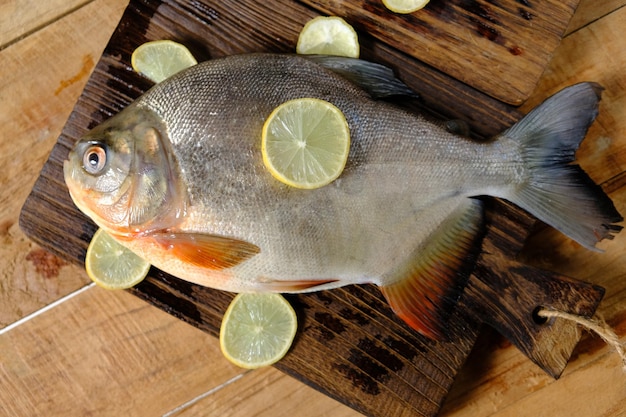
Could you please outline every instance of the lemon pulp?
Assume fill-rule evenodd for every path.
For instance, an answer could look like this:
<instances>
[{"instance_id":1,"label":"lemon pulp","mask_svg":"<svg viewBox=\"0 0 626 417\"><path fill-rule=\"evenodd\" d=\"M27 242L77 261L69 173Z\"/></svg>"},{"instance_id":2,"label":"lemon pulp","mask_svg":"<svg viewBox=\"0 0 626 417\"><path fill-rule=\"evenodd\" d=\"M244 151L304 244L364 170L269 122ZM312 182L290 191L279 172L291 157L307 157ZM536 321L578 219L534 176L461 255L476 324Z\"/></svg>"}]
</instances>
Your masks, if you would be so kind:
<instances>
[{"instance_id":1,"label":"lemon pulp","mask_svg":"<svg viewBox=\"0 0 626 417\"><path fill-rule=\"evenodd\" d=\"M297 188L312 189L324 186L335 180L342 172L347 161L350 145L350 131L343 113L331 103L315 98L302 98L285 102L274 110L267 119L262 129L262 154L264 163L273 177L286 184Z\"/></svg>"},{"instance_id":2,"label":"lemon pulp","mask_svg":"<svg viewBox=\"0 0 626 417\"><path fill-rule=\"evenodd\" d=\"M283 358L290 348L297 329L297 320L295 312L287 300L279 294L267 293L260 294L254 293L241 293L236 296L229 306L222 321L220 332L220 345L222 352L227 359L236 365L248 369L253 369L270 365Z\"/></svg>"},{"instance_id":3,"label":"lemon pulp","mask_svg":"<svg viewBox=\"0 0 626 417\"><path fill-rule=\"evenodd\" d=\"M384 5L390 10L396 13L405 14L411 13L421 9L428 4L429 0L382 0Z\"/></svg>"},{"instance_id":4,"label":"lemon pulp","mask_svg":"<svg viewBox=\"0 0 626 417\"><path fill-rule=\"evenodd\" d=\"M132 287L142 281L146 276L150 268L150 264L116 241L101 228L94 235L88 247L86 255L85 264L86 271L91 280L101 287L112 290L117 289L126 289Z\"/></svg>"},{"instance_id":5,"label":"lemon pulp","mask_svg":"<svg viewBox=\"0 0 626 417\"><path fill-rule=\"evenodd\" d=\"M360 50L357 33L350 24L340 17L333 16L327 17L323 16L319 16L306 23L299 35L296 50L297 54L317 54L343 56L349 57L358 58Z\"/></svg>"},{"instance_id":6,"label":"lemon pulp","mask_svg":"<svg viewBox=\"0 0 626 417\"><path fill-rule=\"evenodd\" d=\"M178 72L189 67L197 64L196 60L187 48L182 44L169 40L158 40L156 41L146 42L133 51L131 58L131 64L133 69L156 83L160 82Z\"/></svg>"}]
</instances>

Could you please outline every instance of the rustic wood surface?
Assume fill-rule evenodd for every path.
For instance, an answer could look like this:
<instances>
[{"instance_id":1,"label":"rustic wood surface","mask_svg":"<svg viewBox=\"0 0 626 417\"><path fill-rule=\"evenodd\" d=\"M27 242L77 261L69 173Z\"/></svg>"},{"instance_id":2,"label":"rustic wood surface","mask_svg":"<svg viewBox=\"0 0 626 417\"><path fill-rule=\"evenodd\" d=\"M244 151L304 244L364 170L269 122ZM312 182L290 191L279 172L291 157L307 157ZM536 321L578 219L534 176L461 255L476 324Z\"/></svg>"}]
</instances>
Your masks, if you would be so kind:
<instances>
[{"instance_id":1,"label":"rustic wood surface","mask_svg":"<svg viewBox=\"0 0 626 417\"><path fill-rule=\"evenodd\" d=\"M547 274L511 261L526 238L533 220L520 211L496 206L489 213L484 255L478 258L477 274L472 276L465 294L447 326L450 339L443 343L436 343L407 330L390 311L377 289L354 286L333 291L290 297L300 316L300 333L290 352L276 367L369 416L404 415L434 416L439 408L476 338L480 323L487 322L507 337L548 373L556 377L561 374L579 338L576 325L562 320L539 326L531 315L538 305L556 308L587 317L592 315L604 293L599 289ZM171 38L191 46L200 59L248 51L279 51L293 49L293 43L279 43L275 39L294 37L312 11L293 1L276 0L271 3L244 1L202 4L181 0L143 2L131 1L87 84L22 211L20 225L32 239L67 260L81 263L95 226L73 206L63 183L62 163L71 147L90 128L121 109L152 85L129 68L131 51L148 40ZM233 295L193 285L154 271L142 284L133 289L134 293L180 318L216 336L222 316ZM414 74L421 72L417 80L406 75L405 80L417 85L434 76L451 86L459 82L447 74L424 70L424 65L405 55L395 53L394 66ZM470 111L503 105L465 86L465 91L472 97ZM364 50L364 55L379 49L378 59L394 53L386 45L375 39ZM448 104L441 88L430 93L430 99L440 102L444 111L457 107L457 99ZM275 9L282 10L271 22L257 17L271 15ZM237 47L223 46L217 39L226 39ZM68 234L66 224L75 224L77 231ZM477 241L476 250L480 254L481 245ZM557 340L560 348L552 348Z\"/></svg>"},{"instance_id":2,"label":"rustic wood surface","mask_svg":"<svg viewBox=\"0 0 626 417\"><path fill-rule=\"evenodd\" d=\"M346 17L357 29L374 37L481 91L507 103L520 104L531 94L553 51L557 46L579 0L555 0L533 1L504 0L498 1L433 0L421 12L408 15L389 14L381 1L362 0L341 2L325 0L304 0L323 12ZM499 83L493 83L494 79L503 80ZM467 71L468 67L476 70Z\"/></svg>"},{"instance_id":3,"label":"rustic wood surface","mask_svg":"<svg viewBox=\"0 0 626 417\"><path fill-rule=\"evenodd\" d=\"M90 410L98 414L158 415L174 410L181 415L203 414L205 410L234 415L322 415L326 413L355 416L354 412L270 369L243 373L224 362L217 351L195 352L191 340L216 347L215 340L125 294L107 293L92 287L77 297L25 323L12 326L1 335L3 356L1 405L8 415L67 415L69 409L80 415ZM1 231L4 244L0 253L3 268L2 323L9 324L86 282L83 273L28 242L16 226L19 207L22 203L122 11L125 2L96 1L77 8L61 10L5 42L0 56L3 129L0 158L8 168L3 175ZM619 415L626 397L615 357L594 338L586 338L560 381L555 382L498 337L486 331L457 382L445 406L444 415L539 414L539 410L551 410L546 415ZM598 16L596 7L582 5L574 21L581 22L562 43L531 102L539 100L558 87L585 78L597 80L608 86L599 121L580 153L584 167L599 181L605 183L622 212L625 206L623 191L624 125L621 119L624 79L619 69L624 67L623 46L620 35L624 21L623 2L614 2ZM545 228L537 233L525 251L525 261L604 286L608 291L600 310L620 334L624 334L624 262L620 258L625 243L623 236L607 245L607 254L589 254ZM29 13L48 16L40 11L10 3L6 10L21 10L25 22L37 21ZM150 323L154 315L166 330L159 332ZM94 366L106 377L85 377ZM204 392L196 404L177 408ZM52 394L43 397L36 388L45 386ZM104 31L105 22L110 30L98 42L97 35ZM152 342L160 346L156 352L144 347ZM184 361L195 356L197 369ZM112 402L110 394L126 400ZM175 342L161 346L164 339Z\"/></svg>"}]
</instances>

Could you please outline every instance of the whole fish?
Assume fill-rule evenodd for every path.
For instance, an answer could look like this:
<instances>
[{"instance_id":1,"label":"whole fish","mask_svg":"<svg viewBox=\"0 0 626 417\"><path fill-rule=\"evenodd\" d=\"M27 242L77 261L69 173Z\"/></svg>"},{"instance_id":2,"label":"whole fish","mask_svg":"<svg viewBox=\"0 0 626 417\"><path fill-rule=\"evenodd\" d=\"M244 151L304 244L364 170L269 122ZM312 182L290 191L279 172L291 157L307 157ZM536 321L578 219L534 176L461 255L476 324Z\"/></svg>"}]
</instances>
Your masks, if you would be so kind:
<instances>
[{"instance_id":1,"label":"whole fish","mask_svg":"<svg viewBox=\"0 0 626 417\"><path fill-rule=\"evenodd\" d=\"M375 98L411 92L384 66L355 59L268 54L248 54L212 60L189 68L154 86L128 107L86 134L75 146L64 165L65 180L75 204L99 226L155 266L175 276L202 285L234 292L262 291L301 292L328 289L350 284L371 283L378 284L394 311L412 327L433 339L445 335L447 313L461 294L480 247L483 212L480 196L487 195L508 199L591 250L598 242L619 232L622 218L604 192L573 162L575 152L597 114L601 88L591 83L577 84L553 96L491 142L479 143L454 134L421 116ZM261 129L268 115L284 101L309 96L331 102L344 113L351 132L351 148L344 172L331 184L315 190L295 189L274 179L264 166L261 153Z\"/></svg>"}]
</instances>

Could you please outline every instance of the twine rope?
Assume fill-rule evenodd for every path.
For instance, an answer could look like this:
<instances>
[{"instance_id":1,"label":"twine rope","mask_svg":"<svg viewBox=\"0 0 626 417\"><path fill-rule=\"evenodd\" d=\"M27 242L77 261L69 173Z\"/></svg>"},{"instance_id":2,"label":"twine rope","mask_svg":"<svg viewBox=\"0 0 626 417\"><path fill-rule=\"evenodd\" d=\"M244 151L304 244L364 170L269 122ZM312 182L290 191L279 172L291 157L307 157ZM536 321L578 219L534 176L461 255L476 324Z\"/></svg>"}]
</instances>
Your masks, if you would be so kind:
<instances>
[{"instance_id":1,"label":"twine rope","mask_svg":"<svg viewBox=\"0 0 626 417\"><path fill-rule=\"evenodd\" d=\"M549 318L560 318L574 322L580 325L586 329L594 332L610 346L614 349L621 359L623 372L626 372L626 344L620 341L618 336L604 320L596 315L593 318L589 319L562 311L543 308L536 313L541 317L548 319Z\"/></svg>"}]
</instances>

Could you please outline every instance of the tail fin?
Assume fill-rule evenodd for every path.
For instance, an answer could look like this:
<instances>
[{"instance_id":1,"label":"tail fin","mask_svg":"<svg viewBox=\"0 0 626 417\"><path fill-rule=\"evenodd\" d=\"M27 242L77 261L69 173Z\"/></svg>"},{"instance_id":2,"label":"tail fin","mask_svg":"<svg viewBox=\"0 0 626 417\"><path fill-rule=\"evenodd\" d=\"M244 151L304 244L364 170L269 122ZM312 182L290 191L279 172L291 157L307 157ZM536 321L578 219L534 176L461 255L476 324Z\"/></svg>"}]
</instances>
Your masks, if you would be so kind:
<instances>
[{"instance_id":1,"label":"tail fin","mask_svg":"<svg viewBox=\"0 0 626 417\"><path fill-rule=\"evenodd\" d=\"M595 244L605 238L610 239L623 228L616 224L623 220L610 199L589 177L578 165L573 164L576 151L598 113L598 105L603 87L594 83L580 83L562 90L548 99L502 135L521 143L523 157L530 174L528 179L516 189L510 198L513 202L531 213L541 220L588 248L596 250Z\"/></svg>"}]
</instances>

